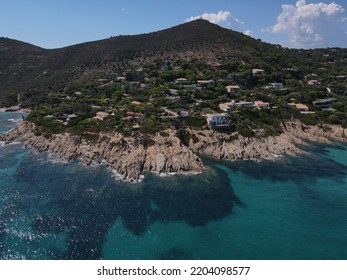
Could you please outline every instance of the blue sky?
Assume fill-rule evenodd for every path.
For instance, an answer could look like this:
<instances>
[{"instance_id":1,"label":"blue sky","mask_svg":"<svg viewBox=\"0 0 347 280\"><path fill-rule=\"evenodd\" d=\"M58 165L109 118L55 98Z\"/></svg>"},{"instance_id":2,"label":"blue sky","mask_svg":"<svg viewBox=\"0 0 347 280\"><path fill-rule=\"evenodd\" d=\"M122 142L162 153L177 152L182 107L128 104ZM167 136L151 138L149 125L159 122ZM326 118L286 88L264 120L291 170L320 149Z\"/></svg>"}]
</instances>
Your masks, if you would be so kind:
<instances>
[{"instance_id":1,"label":"blue sky","mask_svg":"<svg viewBox=\"0 0 347 280\"><path fill-rule=\"evenodd\" d=\"M0 36L16 39L27 42L46 48L56 48L83 42L107 38L111 36L136 34L157 31L177 25L196 18L204 18L222 26L241 32L264 41L285 46L299 48L332 47L347 47L347 0L341 0L305 0L198 0L120 0L20 0L0 0Z\"/></svg>"}]
</instances>

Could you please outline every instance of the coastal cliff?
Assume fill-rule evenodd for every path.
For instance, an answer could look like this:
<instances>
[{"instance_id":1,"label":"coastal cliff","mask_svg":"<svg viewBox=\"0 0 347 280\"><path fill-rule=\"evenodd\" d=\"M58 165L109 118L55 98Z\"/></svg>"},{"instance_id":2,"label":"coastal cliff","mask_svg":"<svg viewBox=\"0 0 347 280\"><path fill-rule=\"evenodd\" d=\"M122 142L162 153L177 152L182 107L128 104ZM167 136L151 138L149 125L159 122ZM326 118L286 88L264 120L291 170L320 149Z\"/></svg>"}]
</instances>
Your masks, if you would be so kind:
<instances>
[{"instance_id":1,"label":"coastal cliff","mask_svg":"<svg viewBox=\"0 0 347 280\"><path fill-rule=\"evenodd\" d=\"M82 137L70 135L66 133L53 135L50 139L40 136L35 136L35 126L31 123L24 122L1 139L7 141L22 141L26 146L35 148L39 152L47 152L58 156L63 159L70 160L80 159L84 164L90 165L93 162L104 163L115 172L118 178L133 181L139 181L145 172L151 172L159 174L165 174L181 172L200 172L205 168L201 159L179 141L179 139L172 134L164 138L158 134L146 140L133 137L125 137L118 133L100 133L96 139L88 140Z\"/></svg>"},{"instance_id":2,"label":"coastal cliff","mask_svg":"<svg viewBox=\"0 0 347 280\"><path fill-rule=\"evenodd\" d=\"M324 143L328 144L332 141L347 141L347 129L332 125L316 126L306 126L297 120L283 124L283 132L280 136L257 137L251 138L243 137L237 133L229 134L219 133L212 130L189 130L189 141L184 145L175 130L167 130L164 137L159 134L145 137L140 135L126 137L119 133L106 133L94 134L94 138L90 139L65 133L61 134L54 134L49 140L43 136L35 135L35 125L28 122L23 122L16 128L4 135L1 140L6 141L20 141L29 147L33 147L38 151L56 155L65 160L73 160L78 159L88 166L94 162L104 163L116 173L119 178L135 182L140 181L145 172L160 174L202 172L205 167L198 155L205 155L216 159L239 160L273 159L281 155L293 155L304 153L297 145L307 145L308 141Z\"/></svg>"},{"instance_id":3,"label":"coastal cliff","mask_svg":"<svg viewBox=\"0 0 347 280\"><path fill-rule=\"evenodd\" d=\"M314 142L330 144L334 141L347 142L347 130L339 126L329 125L324 125L320 127L316 126L308 126L304 125L299 121L292 121L282 124L283 133L277 136L257 137L249 138L241 136L237 133L231 134L224 134L209 130L205 130L197 132L191 131L196 139L190 139L189 146L194 153L203 154L217 159L238 160L273 159L281 155L288 155L292 156L304 153L297 145L306 145L310 142Z\"/></svg>"}]
</instances>

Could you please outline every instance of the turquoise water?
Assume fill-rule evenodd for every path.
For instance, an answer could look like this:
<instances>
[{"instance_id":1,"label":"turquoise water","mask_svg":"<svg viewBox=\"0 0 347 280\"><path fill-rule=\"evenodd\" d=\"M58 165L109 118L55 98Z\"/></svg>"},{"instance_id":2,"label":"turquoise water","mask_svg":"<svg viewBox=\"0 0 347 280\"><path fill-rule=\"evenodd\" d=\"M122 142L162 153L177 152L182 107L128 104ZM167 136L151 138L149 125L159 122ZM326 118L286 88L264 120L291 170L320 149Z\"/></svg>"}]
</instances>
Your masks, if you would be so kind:
<instances>
[{"instance_id":1,"label":"turquoise water","mask_svg":"<svg viewBox=\"0 0 347 280\"><path fill-rule=\"evenodd\" d=\"M311 155L294 158L284 158L276 162L228 162L205 160L210 169L203 174L194 176L174 176L161 178L148 174L142 184L131 184L116 182L109 171L103 167L84 167L77 162L61 163L48 159L46 154L37 154L32 150L23 148L21 144L0 146L0 259L347 259L347 146L339 143L335 146L313 145L307 148ZM21 114L11 113L0 113L0 133L7 131L21 119Z\"/></svg>"}]
</instances>

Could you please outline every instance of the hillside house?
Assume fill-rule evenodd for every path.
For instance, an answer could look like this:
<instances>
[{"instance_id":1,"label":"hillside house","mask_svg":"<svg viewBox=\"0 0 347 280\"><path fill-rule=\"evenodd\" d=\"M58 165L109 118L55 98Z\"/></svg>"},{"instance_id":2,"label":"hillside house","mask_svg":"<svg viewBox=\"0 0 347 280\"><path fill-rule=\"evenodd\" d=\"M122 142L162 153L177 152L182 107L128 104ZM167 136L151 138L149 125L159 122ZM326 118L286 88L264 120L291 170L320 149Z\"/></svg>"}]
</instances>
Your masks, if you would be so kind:
<instances>
[{"instance_id":1,"label":"hillside house","mask_svg":"<svg viewBox=\"0 0 347 280\"><path fill-rule=\"evenodd\" d=\"M308 106L304 104L299 103L299 104L292 103L288 103L289 106L292 106L299 110L301 112L307 112L308 110Z\"/></svg>"},{"instance_id":2,"label":"hillside house","mask_svg":"<svg viewBox=\"0 0 347 280\"><path fill-rule=\"evenodd\" d=\"M320 82L317 80L310 80L306 83L309 85L320 85Z\"/></svg>"},{"instance_id":3,"label":"hillside house","mask_svg":"<svg viewBox=\"0 0 347 280\"><path fill-rule=\"evenodd\" d=\"M271 85L273 89L278 90L279 90L283 89L284 85L283 87L283 83L279 83L275 82L276 83L270 83L270 85Z\"/></svg>"},{"instance_id":4,"label":"hillside house","mask_svg":"<svg viewBox=\"0 0 347 280\"><path fill-rule=\"evenodd\" d=\"M241 90L239 86L235 85L228 85L230 86L226 86L226 89L228 93L239 93L240 91Z\"/></svg>"},{"instance_id":5,"label":"hillside house","mask_svg":"<svg viewBox=\"0 0 347 280\"><path fill-rule=\"evenodd\" d=\"M217 62L212 62L214 63L209 63L209 64L211 67L212 68L216 70L218 70L221 66L221 64Z\"/></svg>"},{"instance_id":6,"label":"hillside house","mask_svg":"<svg viewBox=\"0 0 347 280\"><path fill-rule=\"evenodd\" d=\"M219 114L207 114L207 123L210 128L217 127L223 127L228 126L228 120L227 115L222 113L217 113Z\"/></svg>"},{"instance_id":7,"label":"hillside house","mask_svg":"<svg viewBox=\"0 0 347 280\"><path fill-rule=\"evenodd\" d=\"M183 86L185 90L197 90L201 91L203 89L196 84L187 84L189 85L185 85Z\"/></svg>"},{"instance_id":8,"label":"hillside house","mask_svg":"<svg viewBox=\"0 0 347 280\"><path fill-rule=\"evenodd\" d=\"M96 113L96 116L92 117L96 120L101 120L101 121L103 120L108 116L110 115L106 112L105 112L100 111Z\"/></svg>"},{"instance_id":9,"label":"hillside house","mask_svg":"<svg viewBox=\"0 0 347 280\"><path fill-rule=\"evenodd\" d=\"M201 86L206 86L208 85L213 86L215 85L215 81L213 80L199 80L198 79L197 84Z\"/></svg>"},{"instance_id":10,"label":"hillside house","mask_svg":"<svg viewBox=\"0 0 347 280\"><path fill-rule=\"evenodd\" d=\"M58 120L65 122L68 122L73 119L77 118L77 115L73 114L63 114L65 115L58 116Z\"/></svg>"},{"instance_id":11,"label":"hillside house","mask_svg":"<svg viewBox=\"0 0 347 280\"><path fill-rule=\"evenodd\" d=\"M125 117L122 118L122 120L123 120L131 122L138 122L145 116L141 113L133 112L128 111L127 113L126 111Z\"/></svg>"},{"instance_id":12,"label":"hillside house","mask_svg":"<svg viewBox=\"0 0 347 280\"><path fill-rule=\"evenodd\" d=\"M180 117L188 117L189 115L189 111L180 111Z\"/></svg>"},{"instance_id":13,"label":"hillside house","mask_svg":"<svg viewBox=\"0 0 347 280\"><path fill-rule=\"evenodd\" d=\"M184 78L177 78L175 81L175 83L180 84L185 84L189 83L188 79Z\"/></svg>"},{"instance_id":14,"label":"hillside house","mask_svg":"<svg viewBox=\"0 0 347 280\"><path fill-rule=\"evenodd\" d=\"M259 77L265 75L265 70L263 69L252 69L252 73L253 77Z\"/></svg>"},{"instance_id":15,"label":"hillside house","mask_svg":"<svg viewBox=\"0 0 347 280\"><path fill-rule=\"evenodd\" d=\"M248 108L253 108L253 102L245 101L238 101L240 102L235 102L235 106L237 107Z\"/></svg>"},{"instance_id":16,"label":"hillside house","mask_svg":"<svg viewBox=\"0 0 347 280\"><path fill-rule=\"evenodd\" d=\"M259 100L257 101L252 102L254 103L254 107L258 108L259 109L266 109L270 108L270 103L268 102L264 102Z\"/></svg>"},{"instance_id":17,"label":"hillside house","mask_svg":"<svg viewBox=\"0 0 347 280\"><path fill-rule=\"evenodd\" d=\"M219 104L219 108L223 111L228 112L233 111L235 108L235 102L232 101L232 102L223 103Z\"/></svg>"},{"instance_id":18,"label":"hillside house","mask_svg":"<svg viewBox=\"0 0 347 280\"><path fill-rule=\"evenodd\" d=\"M169 93L173 95L177 95L178 94L178 90L174 89L169 89Z\"/></svg>"},{"instance_id":19,"label":"hillside house","mask_svg":"<svg viewBox=\"0 0 347 280\"><path fill-rule=\"evenodd\" d=\"M337 99L330 98L328 99L320 99L313 101L313 105L316 107L321 108L328 108L337 101L335 100Z\"/></svg>"},{"instance_id":20,"label":"hillside house","mask_svg":"<svg viewBox=\"0 0 347 280\"><path fill-rule=\"evenodd\" d=\"M122 82L126 81L126 77L122 76L120 76L116 78L116 81Z\"/></svg>"},{"instance_id":21,"label":"hillside house","mask_svg":"<svg viewBox=\"0 0 347 280\"><path fill-rule=\"evenodd\" d=\"M136 105L141 105L144 103L137 101L132 101L131 104Z\"/></svg>"}]
</instances>

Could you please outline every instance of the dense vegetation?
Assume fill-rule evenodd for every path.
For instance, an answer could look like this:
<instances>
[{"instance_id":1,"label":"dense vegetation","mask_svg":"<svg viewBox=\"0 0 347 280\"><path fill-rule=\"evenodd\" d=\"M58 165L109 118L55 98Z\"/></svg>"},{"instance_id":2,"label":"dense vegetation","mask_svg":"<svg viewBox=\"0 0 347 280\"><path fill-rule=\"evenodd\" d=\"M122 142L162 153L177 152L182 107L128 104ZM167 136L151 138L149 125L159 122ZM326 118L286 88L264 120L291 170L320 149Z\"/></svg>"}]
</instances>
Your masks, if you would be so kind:
<instances>
[{"instance_id":1,"label":"dense vegetation","mask_svg":"<svg viewBox=\"0 0 347 280\"><path fill-rule=\"evenodd\" d=\"M22 106L34 109L27 118L38 126L38 133L48 137L52 134L67 131L74 134L91 134L106 130L117 131L130 135L138 130L141 134L151 134L173 128L177 130L183 142L190 138L186 128L197 129L206 128L206 114L221 112L219 105L224 102L245 100L250 101L260 100L271 104L270 109L238 108L228 113L229 127L226 132L237 130L241 134L248 137L260 135L278 135L281 131L281 122L296 118L307 124L332 123L347 127L347 49L294 50L264 43L239 33L228 30L202 20L198 20L166 30L145 35L117 37L55 50L46 50L9 39L0 39L0 52L2 59L0 65L0 96L2 105L8 106L17 104L19 92ZM324 98L335 99L328 111L313 105L313 101ZM305 104L312 113L305 115L287 103ZM227 85L238 85L242 90L233 92L226 91ZM254 76L252 69L264 69L264 75ZM282 83L284 88L275 89L269 83ZM109 113L105 118L95 118L98 112ZM318 81L315 85L309 84L310 79Z\"/></svg>"}]
</instances>

